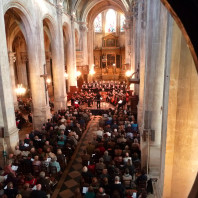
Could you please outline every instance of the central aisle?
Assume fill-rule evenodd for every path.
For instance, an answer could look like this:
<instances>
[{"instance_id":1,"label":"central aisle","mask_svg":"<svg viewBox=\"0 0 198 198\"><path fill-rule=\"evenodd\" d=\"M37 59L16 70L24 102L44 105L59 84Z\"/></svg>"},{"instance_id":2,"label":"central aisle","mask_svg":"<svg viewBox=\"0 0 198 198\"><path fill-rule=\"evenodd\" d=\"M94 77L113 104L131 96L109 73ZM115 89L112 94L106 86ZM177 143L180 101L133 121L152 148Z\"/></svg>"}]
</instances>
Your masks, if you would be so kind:
<instances>
[{"instance_id":1,"label":"central aisle","mask_svg":"<svg viewBox=\"0 0 198 198\"><path fill-rule=\"evenodd\" d=\"M84 133L80 141L79 142L78 147L77 147L75 152L70 161L67 168L64 172L52 196L52 198L66 198L64 197L70 198L74 196L74 193L77 187L78 188L80 185L80 180L82 168L82 163L81 165L82 160L81 159L82 151L85 150L85 149L88 144L88 142L93 140L94 134L94 130L95 132L98 128L99 120L101 116L93 116L87 127L87 129Z\"/></svg>"}]
</instances>

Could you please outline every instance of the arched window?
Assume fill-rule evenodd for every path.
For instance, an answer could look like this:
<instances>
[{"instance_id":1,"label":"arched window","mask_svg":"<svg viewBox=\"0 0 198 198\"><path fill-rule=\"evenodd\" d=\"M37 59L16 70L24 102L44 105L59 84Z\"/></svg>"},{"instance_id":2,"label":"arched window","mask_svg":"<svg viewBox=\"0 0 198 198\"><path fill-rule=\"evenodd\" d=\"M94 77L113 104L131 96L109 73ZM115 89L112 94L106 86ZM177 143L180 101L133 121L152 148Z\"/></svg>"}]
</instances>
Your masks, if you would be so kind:
<instances>
[{"instance_id":1,"label":"arched window","mask_svg":"<svg viewBox=\"0 0 198 198\"><path fill-rule=\"evenodd\" d=\"M94 31L97 32L102 32L102 17L101 13L99 14L98 14L94 21Z\"/></svg>"},{"instance_id":2,"label":"arched window","mask_svg":"<svg viewBox=\"0 0 198 198\"><path fill-rule=\"evenodd\" d=\"M125 18L124 14L121 14L120 17L120 32L124 32L124 28Z\"/></svg>"},{"instance_id":3,"label":"arched window","mask_svg":"<svg viewBox=\"0 0 198 198\"><path fill-rule=\"evenodd\" d=\"M116 32L116 12L113 10L111 9L107 11L106 15L106 19L105 32Z\"/></svg>"}]
</instances>

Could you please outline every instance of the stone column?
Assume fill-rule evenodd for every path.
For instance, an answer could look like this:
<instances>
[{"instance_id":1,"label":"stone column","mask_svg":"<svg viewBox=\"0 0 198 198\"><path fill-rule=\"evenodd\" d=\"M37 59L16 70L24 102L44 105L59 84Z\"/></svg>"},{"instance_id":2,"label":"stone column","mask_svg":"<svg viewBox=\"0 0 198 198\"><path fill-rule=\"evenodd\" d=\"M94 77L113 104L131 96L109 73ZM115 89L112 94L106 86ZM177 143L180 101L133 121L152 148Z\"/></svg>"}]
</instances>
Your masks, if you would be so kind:
<instances>
[{"instance_id":1,"label":"stone column","mask_svg":"<svg viewBox=\"0 0 198 198\"><path fill-rule=\"evenodd\" d=\"M138 40L140 48L136 50L139 50L140 65L139 66L139 76L140 80L139 89L139 96L138 111L138 115L137 119L139 127L140 134L143 135L144 125L144 117L145 105L146 95L144 91L145 91L145 78L146 66L145 68L146 60L146 0L144 0L140 1L140 7L139 12L141 13L141 17L138 18L139 21L140 19L141 24L140 24ZM147 144L141 136L141 163L142 167L145 167L146 166L148 150L147 149Z\"/></svg>"},{"instance_id":2,"label":"stone column","mask_svg":"<svg viewBox=\"0 0 198 198\"><path fill-rule=\"evenodd\" d=\"M28 87L27 73L26 66L28 59L27 53L25 52L21 52L20 55L21 59L20 64L18 67L19 68L20 66L21 70L20 68L21 74L21 83L26 87Z\"/></svg>"},{"instance_id":3,"label":"stone column","mask_svg":"<svg viewBox=\"0 0 198 198\"><path fill-rule=\"evenodd\" d=\"M88 42L88 55L89 71L94 69L94 57L93 53L94 47L94 29L92 25L90 25L88 31L88 39L89 37ZM90 74L88 80L89 81L91 81L92 80L92 76Z\"/></svg>"},{"instance_id":4,"label":"stone column","mask_svg":"<svg viewBox=\"0 0 198 198\"><path fill-rule=\"evenodd\" d=\"M86 26L86 23L82 23L80 24L81 38L81 45L82 43L81 49L83 52L83 65L88 65L88 56L87 41L87 34L88 30Z\"/></svg>"},{"instance_id":5,"label":"stone column","mask_svg":"<svg viewBox=\"0 0 198 198\"><path fill-rule=\"evenodd\" d=\"M10 70L10 74L12 86L12 91L14 104L14 108L17 110L18 109L18 105L16 91L15 75L14 67L14 63L16 60L16 53L14 52L9 52L9 56Z\"/></svg>"},{"instance_id":6,"label":"stone column","mask_svg":"<svg viewBox=\"0 0 198 198\"><path fill-rule=\"evenodd\" d=\"M57 1L57 25L56 30L55 32L56 36L54 39L52 46L52 51L53 69L53 73L54 93L54 105L55 111L59 110L60 109L65 109L66 107L66 87L64 74L65 72L64 56L63 39L62 19L63 8L62 5L62 1L58 0L60 1Z\"/></svg>"},{"instance_id":7,"label":"stone column","mask_svg":"<svg viewBox=\"0 0 198 198\"><path fill-rule=\"evenodd\" d=\"M158 38L155 43L156 51L155 55L156 55L155 62L156 62L155 67L155 76L153 80L154 81L153 98L152 118L151 119L151 129L155 131L155 138L154 142L151 142L150 147L150 174L154 174L159 175L160 161L160 153L161 141L162 119L163 100L164 78L165 63L166 45L167 45L166 40L167 31L168 15L166 8L160 3L162 2L157 2L155 7L159 9L159 15L156 17L159 17L159 22L157 27L159 30L157 37Z\"/></svg>"},{"instance_id":8,"label":"stone column","mask_svg":"<svg viewBox=\"0 0 198 198\"><path fill-rule=\"evenodd\" d=\"M136 0L134 0L132 6L132 31L131 35L132 39L131 44L131 68L132 72L135 72L137 69L138 63L137 58L138 60L138 51L139 49L137 43L138 43L137 38L138 40L137 36L138 32L138 1ZM138 95L138 91L139 87L136 83L136 85L134 85L134 94L137 95ZM138 76L136 75L133 78Z\"/></svg>"},{"instance_id":9,"label":"stone column","mask_svg":"<svg viewBox=\"0 0 198 198\"><path fill-rule=\"evenodd\" d=\"M161 197L168 198L172 198L179 197L183 198L190 197L197 197L197 181L195 182L198 170L198 162L197 158L198 146L198 137L197 133L198 129L198 124L197 120L198 114L198 77L195 65L187 43L181 31L176 22L173 22L173 30L171 47L168 52L171 53L170 76L169 94L166 98L168 97L167 118L166 123L162 124L168 129L163 131L162 152L163 157L162 160L161 172L159 186L163 191ZM193 186L194 195L189 195Z\"/></svg>"},{"instance_id":10,"label":"stone column","mask_svg":"<svg viewBox=\"0 0 198 198\"><path fill-rule=\"evenodd\" d=\"M51 80L51 82L52 83L48 84L48 91L49 97L53 97L54 96L53 89L54 91L53 86L52 72L51 67L51 60L52 56L51 52L45 52L46 62L46 70L47 74Z\"/></svg>"},{"instance_id":11,"label":"stone column","mask_svg":"<svg viewBox=\"0 0 198 198\"><path fill-rule=\"evenodd\" d=\"M51 114L49 104L48 93L46 89L45 79L40 75L44 75L44 65L46 64L45 59L44 35L43 30L43 24L41 20L40 21L41 17L38 12L36 14L37 18L32 22L34 27L31 32L28 28L27 31L27 47L29 64L30 80L30 88L32 99L33 107L32 105L33 117L33 127L41 129L39 128L43 125L42 124L46 122L48 118L51 118Z\"/></svg>"},{"instance_id":12,"label":"stone column","mask_svg":"<svg viewBox=\"0 0 198 198\"><path fill-rule=\"evenodd\" d=\"M1 40L0 45L0 113L0 127L4 127L4 136L5 138L0 137L0 142L2 150L6 150L6 146L9 149L13 149L19 141L18 133L18 129L16 127L13 98L12 94L12 90L10 74L10 70L8 58L6 39L5 29L5 25L3 12L3 8L2 1L0 1L0 28L1 26L0 36Z\"/></svg>"},{"instance_id":13,"label":"stone column","mask_svg":"<svg viewBox=\"0 0 198 198\"><path fill-rule=\"evenodd\" d=\"M125 34L125 64L129 64L130 67L131 65L131 41L132 21L130 16L126 16L125 25L124 24Z\"/></svg>"},{"instance_id":14,"label":"stone column","mask_svg":"<svg viewBox=\"0 0 198 198\"><path fill-rule=\"evenodd\" d=\"M69 35L67 51L68 56L67 57L67 61L68 77L68 87L70 91L73 89L75 89L77 87L77 83L76 68L76 58L75 41L75 35L74 24L75 20L74 16L71 16L71 31Z\"/></svg>"}]
</instances>

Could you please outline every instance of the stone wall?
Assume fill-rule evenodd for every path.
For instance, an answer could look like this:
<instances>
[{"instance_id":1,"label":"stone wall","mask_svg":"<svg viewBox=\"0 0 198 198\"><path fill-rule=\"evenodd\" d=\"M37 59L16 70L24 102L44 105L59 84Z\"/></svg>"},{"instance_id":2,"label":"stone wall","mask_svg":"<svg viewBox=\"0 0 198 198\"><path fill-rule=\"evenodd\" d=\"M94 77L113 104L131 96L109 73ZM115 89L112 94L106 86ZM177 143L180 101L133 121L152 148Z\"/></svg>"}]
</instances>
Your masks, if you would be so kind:
<instances>
[{"instance_id":1,"label":"stone wall","mask_svg":"<svg viewBox=\"0 0 198 198\"><path fill-rule=\"evenodd\" d=\"M167 132L166 147L165 160L164 181L163 198L172 198L177 197L184 198L188 197L190 191L194 182L198 169L197 150L198 152L198 124L197 120L198 114L198 78L196 69L194 64L193 59L186 42L181 32L176 23L174 23L173 31L172 54L171 62L170 83L169 96L168 113Z\"/></svg>"}]
</instances>

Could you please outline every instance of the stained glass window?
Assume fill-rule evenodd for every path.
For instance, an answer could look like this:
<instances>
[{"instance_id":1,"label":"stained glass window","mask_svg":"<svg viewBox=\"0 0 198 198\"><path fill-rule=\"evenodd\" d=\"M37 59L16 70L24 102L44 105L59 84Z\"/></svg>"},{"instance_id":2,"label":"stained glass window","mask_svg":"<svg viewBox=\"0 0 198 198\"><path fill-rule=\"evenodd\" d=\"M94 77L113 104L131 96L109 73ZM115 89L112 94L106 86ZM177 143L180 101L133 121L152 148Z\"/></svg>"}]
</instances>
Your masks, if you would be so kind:
<instances>
[{"instance_id":1,"label":"stained glass window","mask_svg":"<svg viewBox=\"0 0 198 198\"><path fill-rule=\"evenodd\" d=\"M125 18L124 14L121 14L120 17L120 32L124 32L124 28Z\"/></svg>"},{"instance_id":2,"label":"stained glass window","mask_svg":"<svg viewBox=\"0 0 198 198\"><path fill-rule=\"evenodd\" d=\"M98 14L94 21L94 28L95 32L102 32L102 17L101 13L99 14Z\"/></svg>"},{"instance_id":3,"label":"stained glass window","mask_svg":"<svg viewBox=\"0 0 198 198\"><path fill-rule=\"evenodd\" d=\"M106 19L105 32L110 32L108 33L112 32L116 32L116 14L114 10L111 9L107 11L106 15Z\"/></svg>"}]
</instances>

